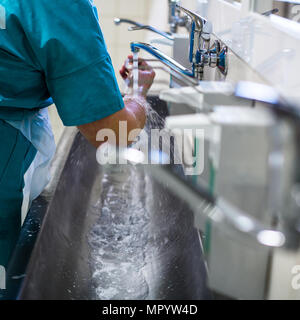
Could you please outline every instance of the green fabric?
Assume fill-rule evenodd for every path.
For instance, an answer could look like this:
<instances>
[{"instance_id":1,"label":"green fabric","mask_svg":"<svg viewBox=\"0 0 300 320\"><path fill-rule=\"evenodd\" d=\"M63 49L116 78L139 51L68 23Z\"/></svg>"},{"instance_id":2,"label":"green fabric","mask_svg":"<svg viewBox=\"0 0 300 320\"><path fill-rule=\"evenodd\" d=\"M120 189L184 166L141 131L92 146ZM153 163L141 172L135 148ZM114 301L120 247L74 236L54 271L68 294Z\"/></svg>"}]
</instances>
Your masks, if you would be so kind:
<instances>
[{"instance_id":1,"label":"green fabric","mask_svg":"<svg viewBox=\"0 0 300 320\"><path fill-rule=\"evenodd\" d=\"M0 119L22 120L22 109L34 109L49 106L53 100L65 125L69 126L85 124L104 118L121 110L124 106L112 65L99 24L98 18L93 6L89 0L0 0L0 5L6 9L6 29L0 29ZM7 108L11 108L11 112L7 112Z\"/></svg>"},{"instance_id":2,"label":"green fabric","mask_svg":"<svg viewBox=\"0 0 300 320\"><path fill-rule=\"evenodd\" d=\"M98 17L90 0L0 0L0 5L5 8L6 20L6 27L0 30L0 120L0 186L0 265L6 266L17 239L21 223L22 190L24 182L24 174L32 161L36 151L29 141L17 130L7 124L3 120L23 120L24 110L37 110L48 106L54 101L64 125L71 126L86 124L104 118L121 110L124 106L121 94L118 87L111 60L108 53L99 24Z\"/></svg>"},{"instance_id":3,"label":"green fabric","mask_svg":"<svg viewBox=\"0 0 300 320\"><path fill-rule=\"evenodd\" d=\"M0 186L0 265L6 266L17 239L21 224L22 189L24 182L24 174L32 161L36 151L29 141L17 130L7 124L2 120L22 120L24 116L24 110L37 110L48 106L54 101L64 125L71 126L86 124L104 118L121 110L124 106L121 94L118 87L111 60L107 51L95 9L90 0L0 0L0 5L5 8L6 18L6 27L0 30L0 120Z\"/></svg>"},{"instance_id":4,"label":"green fabric","mask_svg":"<svg viewBox=\"0 0 300 320\"><path fill-rule=\"evenodd\" d=\"M10 257L16 244L21 226L21 208L23 199L24 175L32 162L36 154L36 150L32 145L19 131L0 119L0 135L1 139L0 150L0 230L0 265L7 267Z\"/></svg>"}]
</instances>

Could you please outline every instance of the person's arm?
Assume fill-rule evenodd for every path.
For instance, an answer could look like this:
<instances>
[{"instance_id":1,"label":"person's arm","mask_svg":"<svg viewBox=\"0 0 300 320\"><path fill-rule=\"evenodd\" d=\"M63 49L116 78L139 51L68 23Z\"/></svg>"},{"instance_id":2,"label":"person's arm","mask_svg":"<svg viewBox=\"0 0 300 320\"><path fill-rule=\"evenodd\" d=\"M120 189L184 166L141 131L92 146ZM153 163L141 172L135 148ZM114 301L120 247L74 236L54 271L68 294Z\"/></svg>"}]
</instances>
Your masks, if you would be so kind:
<instances>
[{"instance_id":1,"label":"person's arm","mask_svg":"<svg viewBox=\"0 0 300 320\"><path fill-rule=\"evenodd\" d=\"M90 143L96 147L99 147L104 141L96 141L97 133L102 129L111 129L115 133L117 145L121 144L120 143L119 138L119 121L127 121L127 138L132 130L139 129L143 129L145 125L146 119L146 114L144 106L141 105L143 100L140 96L138 103L134 98L126 101L124 101L125 107L120 111L112 115L100 120L88 124L77 126L80 131ZM127 141L128 145L131 141ZM145 98L143 103L146 103Z\"/></svg>"},{"instance_id":2,"label":"person's arm","mask_svg":"<svg viewBox=\"0 0 300 320\"><path fill-rule=\"evenodd\" d=\"M145 96L154 79L154 71L145 63L140 61L140 65L145 69L140 71L141 87L140 97L136 101L126 98L124 102L119 89L112 64L94 8L89 0L63 1L29 0L20 2L20 23L24 31L24 41L28 41L26 47L30 49L28 54L33 59L32 63L37 71L41 73L41 77L58 110L59 115L65 126L77 126L82 133L91 143L97 147L101 143L96 141L98 131L102 129L112 129L118 138L119 121L127 121L128 131L144 127L145 119L145 111L143 107ZM127 69L123 78L130 77L130 73ZM145 76L147 81L142 82Z\"/></svg>"},{"instance_id":3,"label":"person's arm","mask_svg":"<svg viewBox=\"0 0 300 320\"><path fill-rule=\"evenodd\" d=\"M97 133L102 129L109 129L113 131L116 137L117 145L121 144L119 138L120 134L119 129L119 125L120 121L126 121L127 125L127 137L129 137L129 133L134 130L138 129L142 130L144 128L146 120L146 112L145 108L146 104L146 95L152 84L155 76L154 70L144 61L140 59L139 62L139 94L137 98L133 97L134 96L125 97L124 101L125 107L121 110L103 119L90 123L79 126L78 127L81 133L86 137L88 141L96 147L98 147L105 141L96 141ZM129 78L129 85L132 89L132 74L127 68L126 70L125 63L120 72L124 80ZM133 141L127 141L127 145ZM128 59L133 59L130 55Z\"/></svg>"}]
</instances>

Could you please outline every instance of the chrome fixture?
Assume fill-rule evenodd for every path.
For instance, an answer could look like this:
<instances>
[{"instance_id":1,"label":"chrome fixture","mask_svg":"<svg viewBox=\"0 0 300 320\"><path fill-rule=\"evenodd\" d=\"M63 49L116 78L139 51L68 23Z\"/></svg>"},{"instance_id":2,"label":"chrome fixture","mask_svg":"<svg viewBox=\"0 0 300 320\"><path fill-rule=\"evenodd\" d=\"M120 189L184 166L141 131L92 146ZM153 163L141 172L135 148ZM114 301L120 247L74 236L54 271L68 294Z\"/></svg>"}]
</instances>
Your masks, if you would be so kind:
<instances>
[{"instance_id":1,"label":"chrome fixture","mask_svg":"<svg viewBox=\"0 0 300 320\"><path fill-rule=\"evenodd\" d=\"M269 86L261 84L246 81L242 81L237 84L235 91L235 96L243 99L252 100L255 102L261 102L268 105L272 107L272 108L276 113L280 113L290 117L290 118L300 120L300 105L297 105L295 101L288 101L280 95L277 90Z\"/></svg>"},{"instance_id":2,"label":"chrome fixture","mask_svg":"<svg viewBox=\"0 0 300 320\"><path fill-rule=\"evenodd\" d=\"M168 67L175 72L183 76L187 82L194 86L198 85L199 78L195 72L195 68L193 68L193 72L180 64L172 58L153 46L149 44L141 42L132 42L130 46L132 52L139 52L141 49L147 52L156 58L162 63ZM213 59L212 55L204 57L209 65L213 67L217 66L221 71L226 69L225 62L226 64L226 55L227 51L222 52Z\"/></svg>"},{"instance_id":3,"label":"chrome fixture","mask_svg":"<svg viewBox=\"0 0 300 320\"><path fill-rule=\"evenodd\" d=\"M193 72L186 68L170 57L158 49L151 45L146 43L140 42L132 42L131 45L131 51L134 52L139 52L141 49L147 52L156 58L162 63L177 73L181 74L182 75L186 78L193 81L195 85L199 82L198 81L194 79L193 80L194 76Z\"/></svg>"},{"instance_id":4,"label":"chrome fixture","mask_svg":"<svg viewBox=\"0 0 300 320\"><path fill-rule=\"evenodd\" d=\"M151 155L151 165L145 165L145 169L150 171L157 180L164 184L178 196L187 201L193 210L203 215L203 218L213 221L215 225L230 231L238 236L242 239L251 239L257 243L267 247L282 247L293 250L298 250L300 246L300 169L299 164L294 162L295 167L293 171L296 173L290 193L287 197L291 206L282 213L280 227L270 228L269 224L261 221L248 213L238 208L223 198L217 195L213 195L209 189L194 181L191 176L186 176L175 166L170 164L168 156L160 153L160 151L152 150ZM270 87L254 83L241 82L237 85L235 93L237 97L257 102L262 102L271 107L274 112L280 116L280 120L283 116L291 120L291 124L300 137L299 131L300 114L297 106L292 107L284 102L278 94ZM134 156L128 158L129 150L120 150L119 157L133 163L142 165L145 156L137 150L133 150ZM294 145L298 155L300 154L300 149L296 141ZM286 169L282 166L281 171ZM279 205L276 209L280 210Z\"/></svg>"},{"instance_id":5,"label":"chrome fixture","mask_svg":"<svg viewBox=\"0 0 300 320\"><path fill-rule=\"evenodd\" d=\"M177 33L178 27L186 27L189 31L190 25L188 16L181 16L180 10L177 6L180 4L180 0L168 0L169 4L169 16L170 32L167 32L159 30L154 27L147 25L142 24L132 20L120 18L116 18L115 17L114 22L116 25L120 25L121 23L125 23L133 25L133 27L129 27L129 31L145 30L148 30L158 34L170 40L174 40L173 36L171 35Z\"/></svg>"},{"instance_id":6,"label":"chrome fixture","mask_svg":"<svg viewBox=\"0 0 300 320\"><path fill-rule=\"evenodd\" d=\"M143 25L141 26L137 26L129 27L128 30L130 31L147 30L151 31L160 35L168 39L169 40L173 41L174 39L174 38L171 33L167 32L164 32L157 29L151 26L147 25Z\"/></svg>"},{"instance_id":7,"label":"chrome fixture","mask_svg":"<svg viewBox=\"0 0 300 320\"><path fill-rule=\"evenodd\" d=\"M208 66L213 68L218 67L223 74L227 74L227 54L228 48L225 46L221 47L221 43L217 40L211 48L211 36L213 29L212 24L204 18L197 14L189 10L178 5L176 5L177 8L185 13L192 21L192 26L190 34L190 62L192 63L194 75L197 79L202 80L203 78L204 67Z\"/></svg>"},{"instance_id":8,"label":"chrome fixture","mask_svg":"<svg viewBox=\"0 0 300 320\"><path fill-rule=\"evenodd\" d=\"M299 190L300 180L300 165L298 160L300 155L299 136L300 138L300 106L298 102L290 100L280 95L277 90L266 85L250 82L239 82L235 91L235 95L240 98L262 103L271 108L279 120L285 120L289 127L292 135L291 142L292 146L290 152L293 161L290 165L289 175L285 179L289 180L289 186L286 191L284 204L282 208L277 206L276 210L280 213L279 219L283 227L286 238L286 245L289 249L298 250L300 245L300 194ZM280 187L280 183L276 182L271 184L278 188L277 192L273 192L279 199L281 190ZM282 164L281 175L285 175L286 169ZM278 161L273 161L278 171ZM274 157L280 157L278 150ZM281 144L277 140L277 144ZM283 162L287 161L286 158Z\"/></svg>"},{"instance_id":9,"label":"chrome fixture","mask_svg":"<svg viewBox=\"0 0 300 320\"><path fill-rule=\"evenodd\" d=\"M185 25L189 18L192 20L192 25L190 33L190 54L189 59L192 65L192 71L189 70L183 67L174 60L170 58L152 46L144 43L134 43L130 46L134 50L144 49L157 58L169 66L171 65L175 68L175 72L179 71L182 74L189 77L193 77L199 80L203 80L204 67L207 66L214 68L218 68L222 74L227 74L227 52L228 50L226 46L222 47L220 41L215 41L214 45L211 48L210 41L211 43L212 24L199 15L188 10L178 5L179 1L169 1L170 9L173 25L173 29L181 24L179 23L180 19L178 15L182 11L186 14ZM148 30L160 35L173 42L174 38L171 33L161 31L151 26L142 24L132 20L126 19L114 18L114 24L119 25L122 23L126 23L134 25L128 29L129 31L142 30Z\"/></svg>"},{"instance_id":10,"label":"chrome fixture","mask_svg":"<svg viewBox=\"0 0 300 320\"><path fill-rule=\"evenodd\" d=\"M117 18L115 18L114 21L115 25L117 25L117 26L123 23L125 23L140 27L141 26L143 26L143 24L139 23L129 19Z\"/></svg>"},{"instance_id":11,"label":"chrome fixture","mask_svg":"<svg viewBox=\"0 0 300 320\"><path fill-rule=\"evenodd\" d=\"M262 13L262 15L267 16L272 16L270 15L275 14L279 12L279 9L277 8L275 8L266 12Z\"/></svg>"},{"instance_id":12,"label":"chrome fixture","mask_svg":"<svg viewBox=\"0 0 300 320\"><path fill-rule=\"evenodd\" d=\"M243 212L222 198L213 196L210 192L201 186L196 184L188 177L183 174L176 166L170 165L168 156L163 154L159 151L152 151L150 156L151 160L151 165L143 165L145 155L140 151L133 149L119 149L118 154L120 159L127 161L136 165L141 165L145 167L145 170L149 171L156 180L165 185L177 196L186 201L195 212L203 212L206 219L214 221L215 224L221 228L227 228L228 231L233 231L253 239L255 242L268 247L281 247L285 245L286 239L284 234L281 230L271 229L266 225L244 212Z\"/></svg>"},{"instance_id":13,"label":"chrome fixture","mask_svg":"<svg viewBox=\"0 0 300 320\"><path fill-rule=\"evenodd\" d=\"M182 17L180 14L180 10L178 8L179 3L180 5L180 0L169 0L169 19L170 29L171 33L177 33L178 28L179 26L188 28L189 23L188 18L187 16Z\"/></svg>"},{"instance_id":14,"label":"chrome fixture","mask_svg":"<svg viewBox=\"0 0 300 320\"><path fill-rule=\"evenodd\" d=\"M146 30L153 32L162 36L169 40L175 40L170 32L165 32L157 29L151 26L142 24L138 22L131 20L127 19L115 18L114 21L115 25L117 25L117 26L123 23L131 24L133 26L128 28L129 31Z\"/></svg>"}]
</instances>

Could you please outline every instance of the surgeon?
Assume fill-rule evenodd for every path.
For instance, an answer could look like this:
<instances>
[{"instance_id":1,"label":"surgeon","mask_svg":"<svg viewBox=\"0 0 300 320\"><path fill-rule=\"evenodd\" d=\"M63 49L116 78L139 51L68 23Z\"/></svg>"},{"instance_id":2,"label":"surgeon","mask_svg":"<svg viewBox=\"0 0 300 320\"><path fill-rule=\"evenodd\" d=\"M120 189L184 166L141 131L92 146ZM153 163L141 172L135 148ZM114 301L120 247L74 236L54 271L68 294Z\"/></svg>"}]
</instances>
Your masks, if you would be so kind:
<instances>
[{"instance_id":1,"label":"surgeon","mask_svg":"<svg viewBox=\"0 0 300 320\"><path fill-rule=\"evenodd\" d=\"M1 21L0 26L0 266L7 267L18 237L21 226L21 211L26 199L27 205L41 193L47 182L49 165L55 151L55 147L46 108L54 102L65 126L77 126L81 133L96 147L100 146L95 137L99 129L112 129L118 137L119 121L127 121L128 131L144 128L146 118L145 111L143 106L147 92L150 88L155 76L154 71L144 62L139 62L143 67L140 73L140 92L138 97L122 99L111 62L98 21L97 13L91 0L0 0ZM128 75L128 70L123 67L122 74L125 79Z\"/></svg>"}]
</instances>

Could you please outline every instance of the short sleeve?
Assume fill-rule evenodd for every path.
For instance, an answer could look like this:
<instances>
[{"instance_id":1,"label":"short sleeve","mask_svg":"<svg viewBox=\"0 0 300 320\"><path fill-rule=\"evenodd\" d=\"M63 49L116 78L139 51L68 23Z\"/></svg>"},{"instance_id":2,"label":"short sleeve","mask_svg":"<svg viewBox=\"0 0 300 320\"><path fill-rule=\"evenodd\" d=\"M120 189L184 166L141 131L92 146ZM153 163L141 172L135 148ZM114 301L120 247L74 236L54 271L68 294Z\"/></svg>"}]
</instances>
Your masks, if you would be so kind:
<instances>
[{"instance_id":1,"label":"short sleeve","mask_svg":"<svg viewBox=\"0 0 300 320\"><path fill-rule=\"evenodd\" d=\"M23 1L19 0L20 6L24 16L21 22L28 41L36 58L37 65L44 74L46 83L50 94L57 107L60 117L66 126L80 125L88 123L104 118L121 110L124 106L121 94L117 82L111 60L109 56L94 7L89 0L29 0Z\"/></svg>"},{"instance_id":2,"label":"short sleeve","mask_svg":"<svg viewBox=\"0 0 300 320\"><path fill-rule=\"evenodd\" d=\"M114 76L114 72L110 58L106 57L90 65L70 74L54 79L47 80L49 90L56 105L60 116L63 122L67 126L73 126L80 125L96 121L109 116L119 111L124 107L123 100Z\"/></svg>"}]
</instances>

